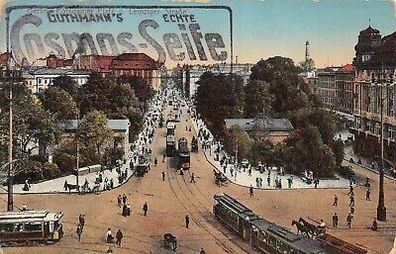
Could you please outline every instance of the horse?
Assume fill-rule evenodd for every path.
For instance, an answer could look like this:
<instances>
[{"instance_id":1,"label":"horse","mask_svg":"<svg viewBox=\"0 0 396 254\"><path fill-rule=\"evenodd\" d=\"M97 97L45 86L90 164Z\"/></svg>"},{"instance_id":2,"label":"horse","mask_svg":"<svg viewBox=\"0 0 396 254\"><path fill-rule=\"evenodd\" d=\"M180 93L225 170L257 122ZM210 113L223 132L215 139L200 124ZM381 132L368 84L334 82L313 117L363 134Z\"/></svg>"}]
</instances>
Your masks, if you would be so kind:
<instances>
[{"instance_id":1,"label":"horse","mask_svg":"<svg viewBox=\"0 0 396 254\"><path fill-rule=\"evenodd\" d=\"M308 228L312 236L313 235L318 235L318 231L316 226L308 222L304 219L301 217L300 217L298 222L302 223L304 226Z\"/></svg>"},{"instance_id":2,"label":"horse","mask_svg":"<svg viewBox=\"0 0 396 254\"><path fill-rule=\"evenodd\" d=\"M300 231L303 236L304 234L308 237L310 237L309 232L311 231L308 229L309 228L305 226L301 223L295 220L292 220L292 226L296 225L297 229L297 235L298 235Z\"/></svg>"},{"instance_id":3,"label":"horse","mask_svg":"<svg viewBox=\"0 0 396 254\"><path fill-rule=\"evenodd\" d=\"M70 195L71 190L77 190L79 193L79 185L67 184L66 185Z\"/></svg>"}]
</instances>

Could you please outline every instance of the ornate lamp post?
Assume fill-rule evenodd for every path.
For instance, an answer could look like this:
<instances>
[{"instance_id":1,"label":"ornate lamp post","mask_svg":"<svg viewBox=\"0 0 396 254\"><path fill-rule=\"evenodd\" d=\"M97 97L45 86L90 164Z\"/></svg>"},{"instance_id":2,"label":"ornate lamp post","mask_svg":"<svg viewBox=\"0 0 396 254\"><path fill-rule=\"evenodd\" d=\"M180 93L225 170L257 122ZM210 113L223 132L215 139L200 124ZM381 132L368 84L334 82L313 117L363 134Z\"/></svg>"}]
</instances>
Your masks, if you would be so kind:
<instances>
[{"instance_id":1,"label":"ornate lamp post","mask_svg":"<svg viewBox=\"0 0 396 254\"><path fill-rule=\"evenodd\" d=\"M386 221L386 209L384 199L384 140L383 142L384 136L384 126L383 113L384 101L388 99L388 95L384 97L384 87L387 95L388 93L388 89L394 87L393 80L390 78L389 80L385 79L383 70L380 75L379 79L375 80L372 85L374 87L379 88L380 98L380 142L381 147L380 154L381 158L379 170L379 194L377 210L377 221ZM387 102L387 108L389 107Z\"/></svg>"}]
</instances>

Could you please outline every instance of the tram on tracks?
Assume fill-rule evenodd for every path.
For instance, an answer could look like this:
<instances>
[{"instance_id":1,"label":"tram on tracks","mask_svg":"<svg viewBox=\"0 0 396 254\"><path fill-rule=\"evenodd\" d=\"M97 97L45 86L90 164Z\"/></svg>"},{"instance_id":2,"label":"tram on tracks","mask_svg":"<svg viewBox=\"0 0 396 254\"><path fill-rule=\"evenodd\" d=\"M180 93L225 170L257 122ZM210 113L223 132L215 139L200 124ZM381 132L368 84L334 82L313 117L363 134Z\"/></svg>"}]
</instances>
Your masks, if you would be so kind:
<instances>
[{"instance_id":1,"label":"tram on tracks","mask_svg":"<svg viewBox=\"0 0 396 254\"><path fill-rule=\"evenodd\" d=\"M60 221L64 214L60 212L38 211L19 211L17 212L0 212L0 242L1 246L6 246L29 245L40 243L50 244L59 241L63 235L63 227Z\"/></svg>"},{"instance_id":2,"label":"tram on tracks","mask_svg":"<svg viewBox=\"0 0 396 254\"><path fill-rule=\"evenodd\" d=\"M176 126L174 122L173 121L169 121L171 122L168 122L166 126L167 130L166 136L167 135L175 135L175 128Z\"/></svg>"},{"instance_id":3,"label":"tram on tracks","mask_svg":"<svg viewBox=\"0 0 396 254\"><path fill-rule=\"evenodd\" d=\"M317 239L304 237L296 234L286 229L260 217L251 210L229 195L225 194L223 195L215 195L214 198L217 202L213 208L214 215L253 247L263 253L274 254L282 254L286 253L291 254L350 254L354 253L359 254L363 254L367 252L366 250L337 238L344 243L338 245L332 236L317 237Z\"/></svg>"},{"instance_id":4,"label":"tram on tracks","mask_svg":"<svg viewBox=\"0 0 396 254\"><path fill-rule=\"evenodd\" d=\"M191 152L198 152L198 140L194 135L191 141Z\"/></svg>"},{"instance_id":5,"label":"tram on tracks","mask_svg":"<svg viewBox=\"0 0 396 254\"><path fill-rule=\"evenodd\" d=\"M175 136L173 135L167 135L166 138L166 153L167 157L171 157L175 156L176 152Z\"/></svg>"},{"instance_id":6,"label":"tram on tracks","mask_svg":"<svg viewBox=\"0 0 396 254\"><path fill-rule=\"evenodd\" d=\"M190 152L188 148L188 144L187 139L183 137L184 138L179 139L178 144L178 154L179 164L179 168L181 168L184 170L188 170L190 167Z\"/></svg>"}]
</instances>

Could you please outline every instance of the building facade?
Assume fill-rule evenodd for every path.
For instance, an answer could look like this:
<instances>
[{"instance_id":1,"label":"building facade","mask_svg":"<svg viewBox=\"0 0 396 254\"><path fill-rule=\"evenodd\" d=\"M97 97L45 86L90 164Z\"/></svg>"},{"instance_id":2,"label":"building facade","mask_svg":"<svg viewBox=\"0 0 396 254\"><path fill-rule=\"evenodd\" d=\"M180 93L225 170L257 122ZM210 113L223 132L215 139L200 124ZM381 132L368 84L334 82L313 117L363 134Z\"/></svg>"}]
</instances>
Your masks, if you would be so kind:
<instances>
[{"instance_id":1,"label":"building facade","mask_svg":"<svg viewBox=\"0 0 396 254\"><path fill-rule=\"evenodd\" d=\"M370 27L360 32L357 45L355 47L356 54L353 62L357 70L357 74L353 83L354 95L354 105L353 109L354 119L354 126L349 130L355 134L355 141L354 148L355 152L364 156L373 158L380 155L381 114L383 121L384 153L384 158L392 163L396 163L396 89L395 85L396 57L396 32L383 38L378 30Z\"/></svg>"},{"instance_id":2,"label":"building facade","mask_svg":"<svg viewBox=\"0 0 396 254\"><path fill-rule=\"evenodd\" d=\"M26 85L33 94L36 94L41 92L48 88L52 83L54 78L61 76L69 76L75 81L77 85L82 85L86 83L91 73L89 71L58 68L53 69L51 68L38 68L36 69L32 69L23 72L22 76L24 77Z\"/></svg>"},{"instance_id":3,"label":"building facade","mask_svg":"<svg viewBox=\"0 0 396 254\"><path fill-rule=\"evenodd\" d=\"M161 65L153 59L147 55L143 53L125 53L115 57L111 62L109 69L111 74L118 77L124 75L136 76L145 80L150 87L155 90L159 90L160 86L161 79L160 74L160 69Z\"/></svg>"}]
</instances>

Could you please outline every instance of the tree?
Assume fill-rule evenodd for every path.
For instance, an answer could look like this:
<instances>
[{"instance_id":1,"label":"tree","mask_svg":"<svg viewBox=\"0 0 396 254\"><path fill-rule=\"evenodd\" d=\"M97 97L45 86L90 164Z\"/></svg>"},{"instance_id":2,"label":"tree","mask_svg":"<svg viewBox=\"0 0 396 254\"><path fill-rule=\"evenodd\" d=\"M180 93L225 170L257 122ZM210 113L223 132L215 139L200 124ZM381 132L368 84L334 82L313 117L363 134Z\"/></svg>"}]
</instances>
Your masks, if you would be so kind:
<instances>
[{"instance_id":1,"label":"tree","mask_svg":"<svg viewBox=\"0 0 396 254\"><path fill-rule=\"evenodd\" d=\"M275 114L281 116L285 116L291 112L309 106L310 92L307 85L304 82L298 75L301 72L300 68L296 67L291 59L278 56L265 60L261 60L252 68L252 72L250 76L250 80L259 80L267 82L270 84L269 92L275 97L272 103L272 107Z\"/></svg>"},{"instance_id":2,"label":"tree","mask_svg":"<svg viewBox=\"0 0 396 254\"><path fill-rule=\"evenodd\" d=\"M79 91L79 87L77 83L72 77L65 75L60 75L62 76L55 77L52 81L52 87L54 87L59 88L67 92L72 96L75 101L78 101L80 92Z\"/></svg>"},{"instance_id":3,"label":"tree","mask_svg":"<svg viewBox=\"0 0 396 254\"><path fill-rule=\"evenodd\" d=\"M230 75L220 74L216 74L205 72L200 78L195 101L198 113L200 113L205 120L208 126L215 135L224 135L225 128L224 123L224 118L231 118L240 117L243 115L244 101L244 91L241 77L234 74Z\"/></svg>"},{"instance_id":4,"label":"tree","mask_svg":"<svg viewBox=\"0 0 396 254\"><path fill-rule=\"evenodd\" d=\"M233 154L235 155L237 150L238 150L238 158L246 158L249 154L251 150L251 147L254 141L250 139L248 134L244 131L239 128L231 128L227 133L225 139L225 148L228 153Z\"/></svg>"},{"instance_id":5,"label":"tree","mask_svg":"<svg viewBox=\"0 0 396 254\"><path fill-rule=\"evenodd\" d=\"M145 80L136 76L122 76L117 79L116 83L119 84L128 84L134 91L136 95L140 102L145 102L150 99L153 95L154 93L153 89L149 86Z\"/></svg>"},{"instance_id":6,"label":"tree","mask_svg":"<svg viewBox=\"0 0 396 254\"><path fill-rule=\"evenodd\" d=\"M70 119L74 119L79 115L79 110L75 101L69 93L62 89L54 86L55 87L50 87L40 94L39 97L45 110L49 111L54 115L57 120Z\"/></svg>"},{"instance_id":7,"label":"tree","mask_svg":"<svg viewBox=\"0 0 396 254\"><path fill-rule=\"evenodd\" d=\"M272 109L272 104L274 99L273 95L269 91L270 86L267 82L259 80L252 80L246 85L245 90L245 115L249 118L255 118L258 114L263 113L267 115L271 115Z\"/></svg>"},{"instance_id":8,"label":"tree","mask_svg":"<svg viewBox=\"0 0 396 254\"><path fill-rule=\"evenodd\" d=\"M77 132L77 138L78 142L82 143L84 146L88 148L93 146L95 148L96 154L100 156L102 147L105 143L110 141L112 137L112 133L110 129L107 128L107 120L106 116L102 113L96 110L87 114L82 121L78 127Z\"/></svg>"}]
</instances>

